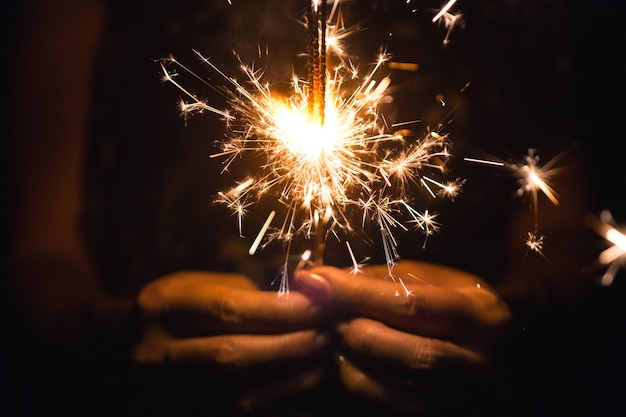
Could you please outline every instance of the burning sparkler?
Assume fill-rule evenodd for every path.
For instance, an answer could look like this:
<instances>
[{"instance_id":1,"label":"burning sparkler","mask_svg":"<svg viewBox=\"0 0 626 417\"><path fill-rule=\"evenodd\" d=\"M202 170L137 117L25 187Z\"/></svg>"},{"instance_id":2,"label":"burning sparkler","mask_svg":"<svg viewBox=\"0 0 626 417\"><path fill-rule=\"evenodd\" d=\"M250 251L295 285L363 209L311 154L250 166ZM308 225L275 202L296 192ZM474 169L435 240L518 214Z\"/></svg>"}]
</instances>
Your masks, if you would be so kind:
<instances>
[{"instance_id":1,"label":"burning sparkler","mask_svg":"<svg viewBox=\"0 0 626 417\"><path fill-rule=\"evenodd\" d=\"M559 196L550 183L554 176L561 169L557 166L558 158L554 158L542 166L539 164L540 159L535 150L531 148L521 161L512 163L508 163L503 161L479 159L466 157L465 161L507 168L516 176L519 187L516 193L519 197L525 198L529 198L532 211L533 211L533 229L527 233L526 245L531 251L542 254L544 236L539 233L539 222L538 203L539 192L543 193L554 205L559 206Z\"/></svg>"},{"instance_id":2,"label":"burning sparkler","mask_svg":"<svg viewBox=\"0 0 626 417\"><path fill-rule=\"evenodd\" d=\"M247 81L240 82L224 73L200 53L195 53L209 68L229 82L232 88L228 93L230 108L226 110L217 109L187 90L177 82L174 68L194 74L172 57L161 60L164 79L175 85L187 98L179 103L183 115L207 111L223 116L229 128L229 135L213 158L224 158L224 171L246 154L256 154L264 158L257 177L245 179L229 190L220 192L217 200L227 205L237 216L241 235L242 221L249 207L264 197L274 198L284 206L281 223L275 226L276 212L272 210L249 250L251 255L275 239L284 243L286 257L279 292L289 292L287 263L293 239L299 235L314 239L313 261L321 265L327 237L355 233L357 225L371 222L379 228L390 277L392 267L399 258L394 230L420 229L427 237L437 230L436 214L416 207L420 189L427 198L454 197L459 191L463 181L438 179L446 172L446 163L450 157L447 135L433 130L419 137L407 130L397 131L386 124L379 110L391 80L378 74L389 58L382 52L370 70L363 75L349 62L339 41L347 35L335 2L329 13L325 1L314 0L309 11L307 25L311 41L307 52L310 60L309 73L305 81L293 75L291 94L287 97L277 95L259 71L240 63ZM338 65L328 65L326 54L336 54ZM355 258L347 244L356 269ZM354 217L362 220L355 224Z\"/></svg>"},{"instance_id":3,"label":"burning sparkler","mask_svg":"<svg viewBox=\"0 0 626 417\"><path fill-rule=\"evenodd\" d=\"M626 230L619 228L615 220L610 212L606 210L600 213L600 218L593 217L589 219L590 226L609 243L609 247L603 250L598 257L598 263L607 268L601 279L601 284L605 286L611 285L620 268L626 268Z\"/></svg>"}]
</instances>

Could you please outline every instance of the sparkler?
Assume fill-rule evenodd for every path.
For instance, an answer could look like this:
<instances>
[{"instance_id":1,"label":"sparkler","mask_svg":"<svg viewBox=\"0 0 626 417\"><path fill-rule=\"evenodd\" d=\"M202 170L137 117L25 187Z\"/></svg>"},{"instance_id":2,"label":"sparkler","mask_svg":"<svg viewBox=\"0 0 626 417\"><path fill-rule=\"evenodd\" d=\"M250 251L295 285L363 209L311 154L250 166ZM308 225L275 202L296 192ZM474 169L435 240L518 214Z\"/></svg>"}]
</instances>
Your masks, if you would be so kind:
<instances>
[{"instance_id":1,"label":"sparkler","mask_svg":"<svg viewBox=\"0 0 626 417\"><path fill-rule=\"evenodd\" d=\"M601 284L605 286L611 285L620 268L626 268L626 230L619 228L615 220L610 212L606 210L600 213L600 218L592 217L589 218L590 226L609 243L609 246L601 252L598 258L598 263L607 268L601 279Z\"/></svg>"},{"instance_id":2,"label":"sparkler","mask_svg":"<svg viewBox=\"0 0 626 417\"><path fill-rule=\"evenodd\" d=\"M358 224L373 223L379 229L389 274L393 279L392 267L399 258L394 230L419 229L427 236L437 231L436 214L417 207L420 198L454 197L459 193L463 180L446 180L446 164L450 157L450 143L445 133L434 130L420 136L407 129L398 130L386 124L380 110L390 79L379 74L389 58L383 51L368 72L362 74L351 62L341 41L348 35L335 1L329 13L324 0L314 0L308 13L309 45L309 72L306 81L293 74L291 95L285 97L276 94L260 72L240 62L246 82L240 82L224 73L200 53L195 53L210 69L228 82L232 88L227 94L230 107L225 110L217 109L184 88L176 79L178 69L201 79L172 56L160 61L165 80L176 86L186 98L179 103L183 115L206 111L222 116L229 129L228 138L221 143L221 151L210 157L223 159L223 171L228 171L232 164L249 154L260 155L264 161L258 168L259 176L244 179L229 190L218 193L217 201L229 207L237 217L239 229L242 235L242 221L249 208L263 198L273 198L283 206L282 216L272 210L249 250L251 255L274 240L283 242L286 255L279 292L289 292L287 263L294 237L314 238L313 262L322 264L326 239L356 233ZM327 54L333 54L338 64L328 65ZM355 270L359 266L346 240ZM276 218L283 219L275 226Z\"/></svg>"},{"instance_id":3,"label":"sparkler","mask_svg":"<svg viewBox=\"0 0 626 417\"><path fill-rule=\"evenodd\" d=\"M484 164L493 166L504 167L511 171L516 178L519 185L516 194L520 197L526 197L530 199L530 203L533 214L533 229L527 233L526 246L532 251L542 254L544 238L539 232L539 224L538 201L540 192L544 194L554 205L559 206L559 196L550 183L554 176L560 169L557 165L558 158L554 158L549 161L543 166L539 164L540 159L535 150L531 148L521 161L512 163L508 163L503 161L479 159L468 157L464 158L465 161Z\"/></svg>"},{"instance_id":4,"label":"sparkler","mask_svg":"<svg viewBox=\"0 0 626 417\"><path fill-rule=\"evenodd\" d=\"M309 76L308 80L310 88L308 96L308 113L314 120L317 116L317 123L323 130L319 133L324 134L323 129L325 124L326 82L326 60L327 4L326 0L313 0L309 9L308 21L309 37ZM320 218L319 214L314 217L314 258L317 263L322 264L325 247L325 236L328 225L329 217L325 214ZM324 140L321 138L314 138L311 140Z\"/></svg>"}]
</instances>

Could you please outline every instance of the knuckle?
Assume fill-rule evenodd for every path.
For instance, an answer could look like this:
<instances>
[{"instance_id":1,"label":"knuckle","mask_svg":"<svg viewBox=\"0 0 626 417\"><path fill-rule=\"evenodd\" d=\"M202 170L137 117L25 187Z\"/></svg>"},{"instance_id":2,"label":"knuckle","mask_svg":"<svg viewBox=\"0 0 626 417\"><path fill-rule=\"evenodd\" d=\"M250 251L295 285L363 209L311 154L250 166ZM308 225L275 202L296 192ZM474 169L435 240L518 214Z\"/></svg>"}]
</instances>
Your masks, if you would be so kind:
<instances>
[{"instance_id":1,"label":"knuckle","mask_svg":"<svg viewBox=\"0 0 626 417\"><path fill-rule=\"evenodd\" d=\"M243 359L236 341L229 337L225 337L218 345L214 354L213 358L216 366L221 369L226 371L240 368L244 366Z\"/></svg>"},{"instance_id":2,"label":"knuckle","mask_svg":"<svg viewBox=\"0 0 626 417\"><path fill-rule=\"evenodd\" d=\"M228 294L224 294L220 302L219 316L222 321L226 323L238 323L240 320L240 312L241 300L236 297L233 297L232 294L226 293Z\"/></svg>"},{"instance_id":3,"label":"knuckle","mask_svg":"<svg viewBox=\"0 0 626 417\"><path fill-rule=\"evenodd\" d=\"M372 354L376 349L380 335L380 330L373 326L367 325L367 324L356 319L352 321L347 329L345 340L355 350L367 355Z\"/></svg>"},{"instance_id":4,"label":"knuckle","mask_svg":"<svg viewBox=\"0 0 626 417\"><path fill-rule=\"evenodd\" d=\"M438 363L441 356L441 348L437 342L438 341L428 338L426 338L418 343L415 343L410 350L407 359L407 363L410 369L417 371L430 371L436 369Z\"/></svg>"}]
</instances>

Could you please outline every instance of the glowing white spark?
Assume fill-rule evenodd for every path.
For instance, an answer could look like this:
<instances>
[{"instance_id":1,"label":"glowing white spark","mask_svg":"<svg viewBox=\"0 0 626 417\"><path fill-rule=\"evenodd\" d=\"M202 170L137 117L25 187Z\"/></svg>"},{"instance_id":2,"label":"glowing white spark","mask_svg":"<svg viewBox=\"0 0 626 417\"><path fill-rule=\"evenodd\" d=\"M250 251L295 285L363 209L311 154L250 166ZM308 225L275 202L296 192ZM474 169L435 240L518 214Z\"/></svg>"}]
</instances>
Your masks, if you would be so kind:
<instances>
[{"instance_id":1,"label":"glowing white spark","mask_svg":"<svg viewBox=\"0 0 626 417\"><path fill-rule=\"evenodd\" d=\"M537 253L543 255L544 236L536 234L535 232L528 232L527 238L525 243L528 248L532 251Z\"/></svg>"},{"instance_id":2,"label":"glowing white spark","mask_svg":"<svg viewBox=\"0 0 626 417\"><path fill-rule=\"evenodd\" d=\"M438 20L449 11L451 7L455 4L457 0L449 0L447 4L433 17L432 22L436 22Z\"/></svg>"},{"instance_id":3,"label":"glowing white spark","mask_svg":"<svg viewBox=\"0 0 626 417\"><path fill-rule=\"evenodd\" d=\"M529 195L532 197L532 203L536 213L538 203L537 199L539 190L555 205L559 205L559 195L552 187L549 182L554 173L559 170L553 167L555 160L550 161L543 168L539 164L539 157L534 149L529 149L528 153L524 158L524 162L510 165L518 177L518 182L520 186L517 192L518 196Z\"/></svg>"},{"instance_id":4,"label":"glowing white spark","mask_svg":"<svg viewBox=\"0 0 626 417\"><path fill-rule=\"evenodd\" d=\"M257 237L253 243L249 250L249 254L252 255L255 253L264 235L272 221L275 215L275 211L271 211L269 215L257 236Z\"/></svg>"},{"instance_id":5,"label":"glowing white spark","mask_svg":"<svg viewBox=\"0 0 626 417\"><path fill-rule=\"evenodd\" d=\"M362 267L367 260L368 258L364 259L361 263L357 262L357 261L349 241L344 242L346 243L347 249L351 259L352 264L351 273L356 275L360 272Z\"/></svg>"},{"instance_id":6,"label":"glowing white spark","mask_svg":"<svg viewBox=\"0 0 626 417\"><path fill-rule=\"evenodd\" d=\"M602 277L601 284L605 286L610 286L613 282L615 277L621 268L626 268L626 230L618 227L612 214L606 210L601 212L600 219L593 219L592 225L596 232L606 240L609 246L601 252L598 258L599 263L607 268Z\"/></svg>"},{"instance_id":7,"label":"glowing white spark","mask_svg":"<svg viewBox=\"0 0 626 417\"><path fill-rule=\"evenodd\" d=\"M455 26L463 24L462 17L461 13L455 14L450 13L451 7L455 4L457 0L449 0L439 12L432 18L432 22L442 21L447 31L446 35L443 41L444 45L448 44L451 33Z\"/></svg>"}]
</instances>

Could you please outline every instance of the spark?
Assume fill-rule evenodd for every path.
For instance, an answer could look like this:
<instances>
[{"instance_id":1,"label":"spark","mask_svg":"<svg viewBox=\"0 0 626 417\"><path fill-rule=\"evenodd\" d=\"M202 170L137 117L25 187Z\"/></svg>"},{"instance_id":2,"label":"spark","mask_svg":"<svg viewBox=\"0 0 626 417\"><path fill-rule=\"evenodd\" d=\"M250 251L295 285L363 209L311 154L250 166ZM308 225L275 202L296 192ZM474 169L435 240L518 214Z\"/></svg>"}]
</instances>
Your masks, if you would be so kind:
<instances>
[{"instance_id":1,"label":"spark","mask_svg":"<svg viewBox=\"0 0 626 417\"><path fill-rule=\"evenodd\" d=\"M539 165L539 157L534 149L529 149L528 153L524 158L524 162L513 164L511 167L518 177L518 182L520 186L517 191L517 196L530 195L532 198L532 203L536 214L538 202L538 191L540 191L555 205L559 206L559 196L549 183L550 180L555 171L552 167L554 160L549 162L543 167Z\"/></svg>"},{"instance_id":2,"label":"spark","mask_svg":"<svg viewBox=\"0 0 626 417\"><path fill-rule=\"evenodd\" d=\"M392 61L394 62L389 62L389 65L388 65L390 69L394 69L406 71L412 71L414 72L419 70L419 64L415 63L401 62Z\"/></svg>"},{"instance_id":3,"label":"spark","mask_svg":"<svg viewBox=\"0 0 626 417\"><path fill-rule=\"evenodd\" d=\"M446 45L449 43L449 39L453 29L456 25L463 26L462 13L454 14L450 12L451 7L455 4L457 0L449 0L432 19L433 24L438 21L443 22L444 26L447 30L446 35L443 41L443 44Z\"/></svg>"},{"instance_id":4,"label":"spark","mask_svg":"<svg viewBox=\"0 0 626 417\"><path fill-rule=\"evenodd\" d=\"M249 186L253 184L253 179L249 179L234 187L230 190L226 192L218 192L218 196L217 201L225 204L236 214L239 233L240 236L243 236L242 227L242 221L244 216L247 212L247 208L250 204L250 203L240 198L243 191Z\"/></svg>"},{"instance_id":5,"label":"spark","mask_svg":"<svg viewBox=\"0 0 626 417\"><path fill-rule=\"evenodd\" d=\"M275 215L275 211L271 211L266 220L252 245L249 250L249 254L252 255L255 253L263 237Z\"/></svg>"},{"instance_id":6,"label":"spark","mask_svg":"<svg viewBox=\"0 0 626 417\"><path fill-rule=\"evenodd\" d=\"M539 235L534 232L528 232L527 237L525 244L530 250L539 254L543 256L543 251L544 237L543 235Z\"/></svg>"},{"instance_id":7,"label":"spark","mask_svg":"<svg viewBox=\"0 0 626 417\"><path fill-rule=\"evenodd\" d=\"M349 241L346 240L346 244L348 252L350 256L352 264L351 273L356 275L360 272L363 265L367 260L367 258L360 263L358 262L357 261Z\"/></svg>"},{"instance_id":8,"label":"spark","mask_svg":"<svg viewBox=\"0 0 626 417\"><path fill-rule=\"evenodd\" d=\"M412 291L407 287L404 281L400 278L397 279L397 280L403 288L404 294L407 297L413 295ZM396 291L395 296L399 296L401 292L397 291Z\"/></svg>"},{"instance_id":9,"label":"spark","mask_svg":"<svg viewBox=\"0 0 626 417\"><path fill-rule=\"evenodd\" d=\"M241 82L225 73L199 52L195 51L199 59L228 83L231 88L226 90L229 109L218 109L188 91L175 78L176 68L202 80L172 57L160 61L165 79L179 89L186 99L180 107L184 115L207 111L222 116L227 123L228 135L220 144L221 149L211 158L222 158L223 172L249 155L262 157L256 177L246 179L228 191L218 193L217 202L225 204L237 216L239 229L242 236L242 222L250 207L262 199L270 198L282 205L282 214L272 210L249 250L250 254L274 240L281 241L288 254L293 240L299 235L323 242L314 248L314 262L320 263L326 235L355 234L356 226L351 219L359 212L363 225L368 222L378 226L389 272L399 258L394 230L407 231L411 223L428 237L437 231L436 215L417 207L423 199L452 198L458 194L462 180L449 181L434 179L447 174L446 164L450 157L448 136L435 130L421 136L410 130L395 131L387 126L380 107L387 100L390 77L379 74L389 60L388 54L382 50L368 71L361 73L351 63L341 42L349 32L334 3L329 15L333 20L325 24L328 42L323 42L328 61L338 63L318 67L324 68L323 85L302 79L296 73L291 76L292 91L286 95L277 94L260 71L239 61L241 71L245 77ZM354 255L348 246L354 269L359 270ZM322 90L324 95L315 99L312 107L310 99ZM289 291L285 283L281 283L281 291ZM282 279L287 280L286 261ZM271 224L281 216L283 220L277 225Z\"/></svg>"},{"instance_id":10,"label":"spark","mask_svg":"<svg viewBox=\"0 0 626 417\"><path fill-rule=\"evenodd\" d=\"M539 235L538 231L539 229L539 192L543 193L553 205L559 206L559 195L551 184L552 178L562 169L557 166L558 157L553 158L544 165L540 165L540 159L535 149L531 148L521 161L513 162L496 161L466 157L464 161L507 168L517 178L517 182L519 186L516 192L517 196L530 199L530 203L533 214L533 230L529 232L526 241L526 246L531 250L537 253L542 254L544 236Z\"/></svg>"},{"instance_id":11,"label":"spark","mask_svg":"<svg viewBox=\"0 0 626 417\"><path fill-rule=\"evenodd\" d=\"M486 160L479 159L466 157L466 158L463 159L468 162L482 163L483 164L499 166L504 166L507 165L503 162L494 161Z\"/></svg>"},{"instance_id":12,"label":"spark","mask_svg":"<svg viewBox=\"0 0 626 417\"><path fill-rule=\"evenodd\" d=\"M458 0L449 0L447 4L433 17L432 22L435 22L445 15L456 2Z\"/></svg>"},{"instance_id":13,"label":"spark","mask_svg":"<svg viewBox=\"0 0 626 417\"><path fill-rule=\"evenodd\" d=\"M598 263L607 268L601 279L601 284L605 286L611 285L620 268L626 268L626 229L618 227L615 220L612 215L607 209L600 213L600 218L590 218L590 224L595 231L606 240L609 246L601 252L598 258Z\"/></svg>"},{"instance_id":14,"label":"spark","mask_svg":"<svg viewBox=\"0 0 626 417\"><path fill-rule=\"evenodd\" d=\"M349 241L346 241L346 245L352 262L352 266L351 273L355 274L359 272L360 268L358 262L357 262L352 249L350 245Z\"/></svg>"}]
</instances>

